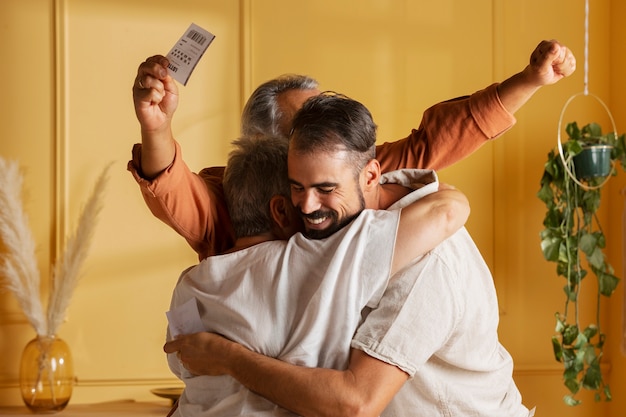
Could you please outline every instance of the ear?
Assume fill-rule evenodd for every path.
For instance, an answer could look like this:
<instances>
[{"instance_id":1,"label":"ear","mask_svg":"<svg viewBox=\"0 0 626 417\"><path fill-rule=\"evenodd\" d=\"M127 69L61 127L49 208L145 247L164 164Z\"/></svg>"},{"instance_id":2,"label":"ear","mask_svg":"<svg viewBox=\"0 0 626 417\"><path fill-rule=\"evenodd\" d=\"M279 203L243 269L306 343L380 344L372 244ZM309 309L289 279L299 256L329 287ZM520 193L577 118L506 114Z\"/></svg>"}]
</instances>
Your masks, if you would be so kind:
<instances>
[{"instance_id":1,"label":"ear","mask_svg":"<svg viewBox=\"0 0 626 417\"><path fill-rule=\"evenodd\" d=\"M368 192L374 190L376 190L379 184L381 175L381 170L379 162L375 159L371 159L366 165L362 171L363 191Z\"/></svg>"},{"instance_id":2,"label":"ear","mask_svg":"<svg viewBox=\"0 0 626 417\"><path fill-rule=\"evenodd\" d=\"M275 226L279 229L283 229L287 228L291 226L291 220L288 214L288 211L291 203L287 201L286 197L280 195L276 195L271 198L270 203L270 214Z\"/></svg>"}]
</instances>

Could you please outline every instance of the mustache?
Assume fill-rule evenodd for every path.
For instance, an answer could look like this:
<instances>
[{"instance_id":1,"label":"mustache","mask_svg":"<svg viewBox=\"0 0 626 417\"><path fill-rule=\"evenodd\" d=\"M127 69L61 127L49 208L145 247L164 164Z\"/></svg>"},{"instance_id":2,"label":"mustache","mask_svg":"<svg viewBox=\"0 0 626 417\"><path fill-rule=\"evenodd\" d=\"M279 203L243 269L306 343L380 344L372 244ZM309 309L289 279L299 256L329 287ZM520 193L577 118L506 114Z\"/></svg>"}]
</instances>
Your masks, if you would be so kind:
<instances>
[{"instance_id":1,"label":"mustache","mask_svg":"<svg viewBox=\"0 0 626 417\"><path fill-rule=\"evenodd\" d=\"M308 219L315 220L327 217L330 218L336 218L336 214L334 211L324 210L317 210L313 212L305 214L298 207L298 212L301 217L305 219Z\"/></svg>"}]
</instances>

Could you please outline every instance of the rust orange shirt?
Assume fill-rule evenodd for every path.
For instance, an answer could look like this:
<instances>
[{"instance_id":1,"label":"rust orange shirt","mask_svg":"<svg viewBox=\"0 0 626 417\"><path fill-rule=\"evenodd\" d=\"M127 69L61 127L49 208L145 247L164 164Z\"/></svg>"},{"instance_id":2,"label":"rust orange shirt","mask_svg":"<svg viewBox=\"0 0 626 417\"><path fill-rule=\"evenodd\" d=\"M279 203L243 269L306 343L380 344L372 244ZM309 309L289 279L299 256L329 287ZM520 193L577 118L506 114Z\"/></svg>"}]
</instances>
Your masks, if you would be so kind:
<instances>
[{"instance_id":1,"label":"rust orange shirt","mask_svg":"<svg viewBox=\"0 0 626 417\"><path fill-rule=\"evenodd\" d=\"M419 128L413 129L408 137L394 142L387 142L377 147L377 156L383 172L404 168L422 168L440 170L466 157L488 141L499 136L514 125L516 119L503 106L497 94L497 84L493 84L473 94L436 104L425 111ZM128 164L128 169L139 184L143 197L152 213L182 236L196 252L201 260L208 256L219 254L232 247L235 239L226 205L222 187L223 167L205 168L197 174L191 171L183 160L180 146L177 142L175 160L167 169L152 180L147 180L141 176L140 161L141 144L135 144L132 153L132 159Z\"/></svg>"}]
</instances>

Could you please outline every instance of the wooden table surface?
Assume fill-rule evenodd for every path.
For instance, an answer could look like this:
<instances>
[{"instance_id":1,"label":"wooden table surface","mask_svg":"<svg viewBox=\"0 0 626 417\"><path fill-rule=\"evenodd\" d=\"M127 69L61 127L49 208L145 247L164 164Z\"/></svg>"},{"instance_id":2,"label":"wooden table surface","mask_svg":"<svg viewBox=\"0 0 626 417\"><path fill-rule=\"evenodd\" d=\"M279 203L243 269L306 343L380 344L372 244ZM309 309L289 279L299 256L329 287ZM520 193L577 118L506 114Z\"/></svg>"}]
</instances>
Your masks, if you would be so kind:
<instances>
[{"instance_id":1,"label":"wooden table surface","mask_svg":"<svg viewBox=\"0 0 626 417\"><path fill-rule=\"evenodd\" d=\"M57 415L60 417L73 417L94 416L109 417L113 416L118 417L148 416L155 417L165 417L168 413L171 407L166 403L137 402L129 400L92 404L70 404L62 411L52 414L45 415ZM14 406L10 407L0 407L0 415L5 416L20 416L27 415L34 416L39 415L33 413L24 406Z\"/></svg>"}]
</instances>

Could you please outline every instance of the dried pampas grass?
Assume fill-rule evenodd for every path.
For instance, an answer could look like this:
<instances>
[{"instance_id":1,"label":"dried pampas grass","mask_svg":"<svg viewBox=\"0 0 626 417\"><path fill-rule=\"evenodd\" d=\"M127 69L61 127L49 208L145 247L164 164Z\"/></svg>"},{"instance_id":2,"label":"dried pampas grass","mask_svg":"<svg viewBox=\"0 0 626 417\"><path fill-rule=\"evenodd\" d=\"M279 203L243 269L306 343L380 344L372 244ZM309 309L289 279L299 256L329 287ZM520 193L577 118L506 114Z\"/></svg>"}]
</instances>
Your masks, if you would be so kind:
<instances>
[{"instance_id":1,"label":"dried pampas grass","mask_svg":"<svg viewBox=\"0 0 626 417\"><path fill-rule=\"evenodd\" d=\"M40 275L37 265L34 241L28 225L28 219L23 209L21 198L22 176L16 163L6 161L0 157L0 240L3 247L0 247L0 284L14 294L23 312L39 336L54 335L63 321L72 296L78 282L80 269L86 258L95 229L97 216L103 207L104 191L108 177L109 164L102 172L86 204L81 212L75 233L68 238L53 268L53 279L48 299L47 312L44 316L40 292Z\"/></svg>"},{"instance_id":2,"label":"dried pampas grass","mask_svg":"<svg viewBox=\"0 0 626 417\"><path fill-rule=\"evenodd\" d=\"M66 240L64 249L55 263L52 286L49 297L47 316L48 334L55 334L58 328L63 321L73 293L78 282L80 269L87 255L95 229L97 216L103 207L104 199L104 190L108 179L107 175L110 164L104 170L98 178L90 196L80 215L78 224L75 233Z\"/></svg>"},{"instance_id":3,"label":"dried pampas grass","mask_svg":"<svg viewBox=\"0 0 626 417\"><path fill-rule=\"evenodd\" d=\"M3 246L0 256L0 282L10 291L14 294L23 312L35 330L39 334L45 334L47 325L39 295L40 287L40 275L35 254L35 243L28 225L28 219L22 208L21 193L23 179L16 162L8 162L0 157L0 235Z\"/></svg>"}]
</instances>

